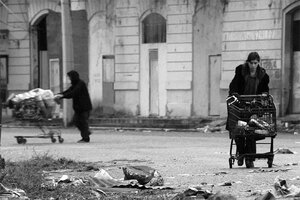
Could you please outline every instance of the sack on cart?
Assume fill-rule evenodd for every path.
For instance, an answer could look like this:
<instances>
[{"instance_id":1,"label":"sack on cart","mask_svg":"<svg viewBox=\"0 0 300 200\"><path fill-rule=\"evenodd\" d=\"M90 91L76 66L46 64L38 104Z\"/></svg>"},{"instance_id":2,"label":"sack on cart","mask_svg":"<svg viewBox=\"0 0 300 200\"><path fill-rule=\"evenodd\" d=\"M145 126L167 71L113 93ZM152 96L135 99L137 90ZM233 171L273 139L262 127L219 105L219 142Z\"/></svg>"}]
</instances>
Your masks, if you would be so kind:
<instances>
[{"instance_id":1,"label":"sack on cart","mask_svg":"<svg viewBox=\"0 0 300 200\"><path fill-rule=\"evenodd\" d=\"M10 108L14 109L14 115L16 118L27 119L51 118L56 114L57 106L56 102L54 100L54 95L52 91L50 90L45 90L40 88L36 88L27 92L15 95L11 95L9 100L8 98L8 104Z\"/></svg>"}]
</instances>

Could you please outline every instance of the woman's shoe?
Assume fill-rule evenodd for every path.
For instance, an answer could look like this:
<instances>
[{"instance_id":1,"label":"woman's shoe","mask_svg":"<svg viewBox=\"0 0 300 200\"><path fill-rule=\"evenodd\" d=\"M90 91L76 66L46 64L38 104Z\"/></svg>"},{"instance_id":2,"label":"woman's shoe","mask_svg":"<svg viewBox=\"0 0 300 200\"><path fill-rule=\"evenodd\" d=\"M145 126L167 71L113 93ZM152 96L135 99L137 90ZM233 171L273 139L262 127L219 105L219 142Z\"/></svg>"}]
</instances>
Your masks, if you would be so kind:
<instances>
[{"instance_id":1,"label":"woman's shoe","mask_svg":"<svg viewBox=\"0 0 300 200\"><path fill-rule=\"evenodd\" d=\"M246 167L249 168L254 168L254 162L251 160L246 160Z\"/></svg>"},{"instance_id":2,"label":"woman's shoe","mask_svg":"<svg viewBox=\"0 0 300 200\"><path fill-rule=\"evenodd\" d=\"M240 157L239 159L238 157L238 166L242 166L244 163L244 157Z\"/></svg>"}]
</instances>

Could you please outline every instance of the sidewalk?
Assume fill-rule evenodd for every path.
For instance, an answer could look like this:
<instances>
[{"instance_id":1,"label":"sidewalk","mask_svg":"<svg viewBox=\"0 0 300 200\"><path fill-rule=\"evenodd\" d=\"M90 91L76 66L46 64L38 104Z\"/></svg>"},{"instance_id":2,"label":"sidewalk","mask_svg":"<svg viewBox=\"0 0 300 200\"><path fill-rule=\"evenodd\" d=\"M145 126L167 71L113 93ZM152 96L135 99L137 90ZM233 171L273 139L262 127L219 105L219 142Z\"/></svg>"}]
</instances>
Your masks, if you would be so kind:
<instances>
[{"instance_id":1,"label":"sidewalk","mask_svg":"<svg viewBox=\"0 0 300 200\"><path fill-rule=\"evenodd\" d=\"M93 129L109 129L144 130L157 130L172 131L176 130L181 131L205 131L203 132L212 131L210 132L219 131L225 131L226 118L214 117L196 117L182 118L152 117L136 117L108 118L95 118L91 117L90 120L90 127ZM53 119L40 121L26 120L18 120L12 117L10 113L2 112L2 127L29 127L48 126L63 127L63 123L62 119ZM277 123L278 131L287 132L300 132L300 114L295 114L293 115L288 115L284 117L277 117Z\"/></svg>"}]
</instances>

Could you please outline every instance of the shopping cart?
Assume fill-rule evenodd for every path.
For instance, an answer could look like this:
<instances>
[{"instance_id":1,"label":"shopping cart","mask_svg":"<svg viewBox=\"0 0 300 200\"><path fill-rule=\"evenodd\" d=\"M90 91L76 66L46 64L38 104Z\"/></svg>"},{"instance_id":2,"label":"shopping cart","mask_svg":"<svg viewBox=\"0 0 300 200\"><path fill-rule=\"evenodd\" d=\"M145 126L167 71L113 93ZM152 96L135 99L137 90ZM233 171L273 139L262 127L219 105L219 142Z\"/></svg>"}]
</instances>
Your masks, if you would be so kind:
<instances>
[{"instance_id":1,"label":"shopping cart","mask_svg":"<svg viewBox=\"0 0 300 200\"><path fill-rule=\"evenodd\" d=\"M231 140L230 147L229 167L232 168L235 160L242 159L267 159L267 163L269 168L271 168L273 163L274 156L273 145L274 139L276 136L276 108L273 101L273 97L270 95L264 94L262 95L249 95L231 96L226 99L227 105L228 116L227 123L227 128ZM240 155L237 150L236 139L242 138L246 139L251 137L256 139L256 144L264 144L270 146L269 151L264 153L247 153ZM246 161L246 168L252 167ZM258 140L262 140L261 142L257 142Z\"/></svg>"},{"instance_id":2,"label":"shopping cart","mask_svg":"<svg viewBox=\"0 0 300 200\"><path fill-rule=\"evenodd\" d=\"M52 119L53 110L56 106L54 101L50 101L52 102L51 106L45 105L45 101L34 97L32 98L25 99L15 104L11 105L14 111L13 116L18 120L24 122L28 122L36 125L40 129L42 133L35 136L30 135L26 136L14 136L16 139L18 144L25 144L28 138L37 138L50 139L53 144L58 140L59 144L65 142L61 135L61 131L57 128L53 128L53 126L49 126L53 120Z\"/></svg>"}]
</instances>

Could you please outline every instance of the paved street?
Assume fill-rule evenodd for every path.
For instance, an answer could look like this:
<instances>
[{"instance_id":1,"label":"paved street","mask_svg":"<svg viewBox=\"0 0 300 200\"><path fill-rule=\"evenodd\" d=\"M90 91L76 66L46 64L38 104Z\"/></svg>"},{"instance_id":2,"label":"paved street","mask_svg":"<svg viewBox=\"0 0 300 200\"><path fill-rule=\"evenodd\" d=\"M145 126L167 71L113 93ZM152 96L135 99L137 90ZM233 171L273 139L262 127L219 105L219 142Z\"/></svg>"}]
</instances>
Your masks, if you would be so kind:
<instances>
[{"instance_id":1,"label":"paved street","mask_svg":"<svg viewBox=\"0 0 300 200\"><path fill-rule=\"evenodd\" d=\"M228 161L229 155L229 147L230 141L227 133L172 132L143 131L145 132L105 130L93 130L91 137L91 143L85 144L77 144L76 141L80 139L77 129L65 129L61 130L64 143L51 143L50 139L45 139L29 138L26 145L17 144L15 135L33 135L41 134L40 129L24 128L2 128L1 147L1 155L7 160L16 160L29 158L34 155L43 155L47 154L56 157L64 157L81 161L102 162L111 164L107 170L116 178L123 178L120 168L113 168L113 166L123 166L127 164L136 165L147 165L156 169L161 173L165 180L165 185L174 187L177 189L186 189L190 186L199 185L203 183L211 184L215 185L214 191L220 191L233 194L241 199L255 199L250 195L254 192L272 189L275 177L279 176L287 180L288 185L295 185L300 187L300 180L289 180L299 175L299 165L285 166L286 164L299 163L300 159L298 152L300 152L300 135L286 134L280 133L275 139L275 150L279 148L288 148L296 154L276 154L274 160L274 167L271 169L277 169L277 172L265 172L251 173L250 169L244 167L238 167L235 162L233 169L229 169ZM268 170L266 160L259 160L255 162L255 170L262 168ZM263 145L257 148L259 152L266 152L270 145ZM229 181L233 183L231 187L225 186L218 186L218 184ZM226 172L226 174L214 175L219 172ZM284 169L290 169L285 172Z\"/></svg>"}]
</instances>

